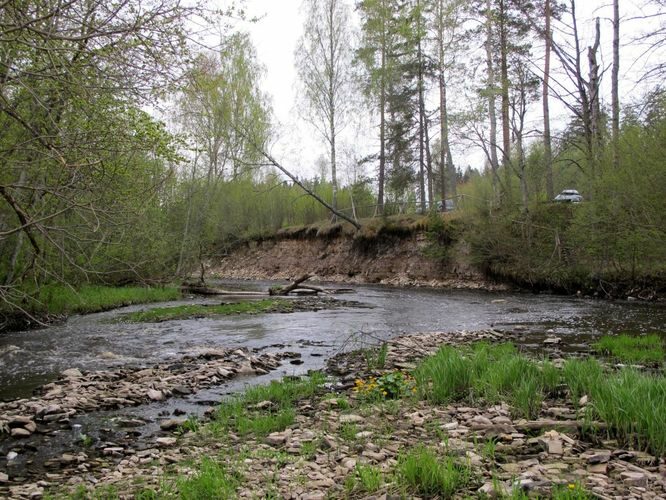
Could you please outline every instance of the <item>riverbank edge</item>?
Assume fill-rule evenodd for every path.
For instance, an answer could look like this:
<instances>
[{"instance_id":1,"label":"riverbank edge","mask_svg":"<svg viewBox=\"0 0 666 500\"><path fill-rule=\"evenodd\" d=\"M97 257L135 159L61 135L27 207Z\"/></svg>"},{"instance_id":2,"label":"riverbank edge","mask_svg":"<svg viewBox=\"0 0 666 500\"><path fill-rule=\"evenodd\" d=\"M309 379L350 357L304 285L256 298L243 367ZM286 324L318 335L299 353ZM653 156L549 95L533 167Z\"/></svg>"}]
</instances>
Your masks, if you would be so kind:
<instances>
[{"instance_id":1,"label":"riverbank edge","mask_svg":"<svg viewBox=\"0 0 666 500\"><path fill-rule=\"evenodd\" d=\"M23 312L19 311L10 312L6 311L0 311L0 335L6 332L18 331L42 328L63 323L71 316L99 313L132 305L148 304L181 299L183 294L178 287L172 286L157 287L129 286L118 287L97 285L93 287L83 287L78 290L62 287L57 293L67 293L70 297L67 301L73 303L79 300L78 304L66 306L62 304L58 305L59 312L39 310L32 310L26 306ZM50 309L47 299L45 308Z\"/></svg>"},{"instance_id":2,"label":"riverbank edge","mask_svg":"<svg viewBox=\"0 0 666 500\"><path fill-rule=\"evenodd\" d=\"M384 479L395 470L405 450L414 449L424 443L438 455L454 458L474 471L473 480L464 491L482 497L510 496L514 488L555 498L573 498L565 493L577 494L574 498L611 498L615 497L654 498L666 493L666 461L640 451L621 449L611 440L589 439L573 406L544 408L536 421L527 421L511 418L511 408L504 403L492 406L460 404L437 406L413 400L389 400L368 405L359 403L357 392L359 381L369 381L391 372L412 370L417 362L434 353L443 345L462 346L481 341L500 343L516 339L505 332L490 330L478 332L441 332L400 336L390 341L382 367L370 366L367 352L357 351L329 359L327 372L338 377L339 383L316 396L298 402L294 423L283 430L261 437L211 434L204 425L195 432L182 432L158 439L156 448L125 454L121 448L109 453L106 466L89 471L87 481L73 468L82 464L78 460L71 466L74 476L51 498L70 498L83 492L104 494L106 498L133 498L138 494L156 494L144 498L173 498L179 488L202 487L198 482L214 480L202 469L213 463L223 464L211 470L220 484L229 479L235 497L260 497L273 494L282 498L319 499L330 497L365 498L369 495L388 495L396 493L396 484L380 482L373 490L368 490L363 475L370 472ZM12 490L17 499L35 494L38 485ZM501 459L512 447L520 448L519 461ZM552 355L558 353L557 342L551 336L545 344ZM389 421L394 428L390 435L382 437L382 428ZM243 487L232 478L251 477L252 481ZM263 411L270 409L271 401L261 401L255 405Z\"/></svg>"},{"instance_id":3,"label":"riverbank edge","mask_svg":"<svg viewBox=\"0 0 666 500\"><path fill-rule=\"evenodd\" d=\"M289 280L307 271L315 281L357 285L361 284L449 289L496 291L514 291L587 297L612 300L663 301L666 293L666 276L634 278L623 274L601 276L593 272L574 271L549 274L506 266L488 265L477 262L459 226L450 240L441 246L428 228L424 219L405 226L386 225L357 233L345 230L344 225L314 226L279 231L274 234L239 241L220 258L208 261L206 268L210 276L220 279L259 280Z\"/></svg>"}]
</instances>

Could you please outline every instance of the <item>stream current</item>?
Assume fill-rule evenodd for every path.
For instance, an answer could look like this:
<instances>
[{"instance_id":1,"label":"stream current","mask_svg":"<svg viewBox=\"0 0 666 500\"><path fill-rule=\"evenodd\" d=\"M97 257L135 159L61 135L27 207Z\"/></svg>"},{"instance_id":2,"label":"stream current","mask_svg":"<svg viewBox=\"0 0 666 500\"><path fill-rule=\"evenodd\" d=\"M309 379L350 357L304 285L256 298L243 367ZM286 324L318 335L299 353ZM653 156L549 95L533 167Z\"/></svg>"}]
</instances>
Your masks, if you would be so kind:
<instances>
[{"instance_id":1,"label":"stream current","mask_svg":"<svg viewBox=\"0 0 666 500\"><path fill-rule=\"evenodd\" d=\"M602 334L624 332L639 333L662 331L666 326L666 304L603 301L560 296L416 288L395 288L376 286L356 286L356 293L338 297L361 303L364 307L283 314L247 315L138 324L113 322L119 315L133 311L186 303L217 303L228 298L193 298L182 301L126 307L101 313L73 317L63 324L43 329L0 334L0 400L28 397L36 386L52 380L65 369L97 370L123 366L145 366L175 360L199 350L214 347L247 347L251 349L286 350L301 352L304 363L290 369L295 374L322 367L325 359L342 348L352 346L351 337L364 344L406 333L440 331L495 329L504 330L524 330L530 342L539 343L548 331L563 338L563 344L580 344ZM228 281L215 283L227 289L264 290L275 283Z\"/></svg>"}]
</instances>

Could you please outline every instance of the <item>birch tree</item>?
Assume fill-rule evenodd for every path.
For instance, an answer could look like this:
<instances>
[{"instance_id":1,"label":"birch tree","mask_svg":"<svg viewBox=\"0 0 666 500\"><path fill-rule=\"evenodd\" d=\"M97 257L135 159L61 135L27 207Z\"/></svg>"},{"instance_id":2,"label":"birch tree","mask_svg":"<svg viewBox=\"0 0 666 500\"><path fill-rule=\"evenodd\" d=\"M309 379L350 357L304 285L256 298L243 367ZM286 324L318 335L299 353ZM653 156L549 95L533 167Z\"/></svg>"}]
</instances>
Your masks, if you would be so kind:
<instances>
[{"instance_id":1,"label":"birch tree","mask_svg":"<svg viewBox=\"0 0 666 500\"><path fill-rule=\"evenodd\" d=\"M337 170L337 139L344 126L352 101L352 68L353 50L351 44L352 38L349 7L344 0L307 0L305 4L306 8L306 17L304 33L299 41L295 56L297 69L308 105L308 111L305 115L326 141L329 149L332 189L332 208L337 208L338 177Z\"/></svg>"}]
</instances>

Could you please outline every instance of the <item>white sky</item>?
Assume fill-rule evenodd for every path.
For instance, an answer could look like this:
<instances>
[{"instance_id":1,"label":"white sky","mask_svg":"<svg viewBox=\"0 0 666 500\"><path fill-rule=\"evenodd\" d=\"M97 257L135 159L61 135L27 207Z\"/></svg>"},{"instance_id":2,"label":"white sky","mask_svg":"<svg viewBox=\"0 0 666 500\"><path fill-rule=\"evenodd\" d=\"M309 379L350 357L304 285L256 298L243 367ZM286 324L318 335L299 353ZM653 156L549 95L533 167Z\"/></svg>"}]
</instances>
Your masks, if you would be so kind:
<instances>
[{"instance_id":1,"label":"white sky","mask_svg":"<svg viewBox=\"0 0 666 500\"><path fill-rule=\"evenodd\" d=\"M315 175L314 162L318 156L325 153L324 144L298 114L296 101L297 75L294 66L294 51L303 26L302 0L246 0L246 10L249 16L262 17L256 24L245 23L238 28L249 32L257 50L259 61L266 69L266 75L262 84L264 92L271 97L278 135L274 152L283 161L284 165L300 175ZM628 19L643 13L655 12L655 8L644 7L646 0L620 0L620 14L625 21L621 24L622 47L621 52L621 101L639 97L643 89L636 86L637 75L643 74L645 61L634 63L641 49L628 45L632 37L648 27L645 21L632 21ZM612 9L610 0L578 0L577 10L580 30L585 36L593 36L593 17L600 16L602 37L600 62L606 69L603 82L604 102L609 103L612 30L611 21ZM459 148L454 158L455 165L463 167L469 164L476 168L482 168L484 157L477 151ZM365 131L370 133L370 138L358 137L352 147L358 147L359 156L372 150L372 128L375 123L366 123ZM554 122L564 124L570 115L551 98ZM540 129L541 113L536 111L532 118L534 128ZM540 110L540 103L536 103L535 109ZM351 136L358 132L352 131Z\"/></svg>"}]
</instances>

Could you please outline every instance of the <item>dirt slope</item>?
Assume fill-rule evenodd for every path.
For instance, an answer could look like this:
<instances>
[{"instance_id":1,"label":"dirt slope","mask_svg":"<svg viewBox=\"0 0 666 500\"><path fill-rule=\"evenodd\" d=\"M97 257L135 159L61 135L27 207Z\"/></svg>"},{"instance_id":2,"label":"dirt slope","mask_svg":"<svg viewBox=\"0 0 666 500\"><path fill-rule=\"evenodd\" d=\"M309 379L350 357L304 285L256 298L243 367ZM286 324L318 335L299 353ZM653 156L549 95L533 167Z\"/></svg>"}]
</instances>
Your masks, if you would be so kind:
<instances>
[{"instance_id":1,"label":"dirt slope","mask_svg":"<svg viewBox=\"0 0 666 500\"><path fill-rule=\"evenodd\" d=\"M209 271L212 276L223 278L258 279L290 279L305 273L314 275L314 280L350 283L376 283L392 285L499 289L503 286L488 281L470 265L466 243L459 241L452 246L446 263L426 256L423 252L429 243L423 231L415 231L408 234L381 234L371 238L361 238L343 234L323 237L317 236L298 237L284 236L262 241L252 241L237 248L228 256L216 262L211 263Z\"/></svg>"}]
</instances>

